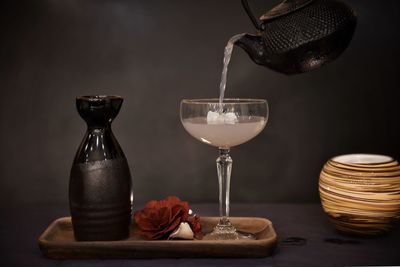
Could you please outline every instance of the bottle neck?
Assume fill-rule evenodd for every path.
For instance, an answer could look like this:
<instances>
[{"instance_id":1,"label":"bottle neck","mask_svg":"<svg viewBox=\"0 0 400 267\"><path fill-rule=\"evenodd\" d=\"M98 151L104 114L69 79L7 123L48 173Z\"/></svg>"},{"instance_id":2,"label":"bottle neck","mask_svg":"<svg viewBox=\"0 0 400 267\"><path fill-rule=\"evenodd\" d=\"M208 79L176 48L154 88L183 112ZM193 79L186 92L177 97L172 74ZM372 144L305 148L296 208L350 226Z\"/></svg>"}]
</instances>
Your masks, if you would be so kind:
<instances>
[{"instance_id":1,"label":"bottle neck","mask_svg":"<svg viewBox=\"0 0 400 267\"><path fill-rule=\"evenodd\" d=\"M107 119L99 118L101 119L85 119L87 126L88 131L94 129L100 129L107 130L111 130L111 124L113 120L111 118Z\"/></svg>"},{"instance_id":2,"label":"bottle neck","mask_svg":"<svg viewBox=\"0 0 400 267\"><path fill-rule=\"evenodd\" d=\"M84 163L96 161L110 160L112 159L125 158L123 152L113 134L111 129L111 125L107 125L106 127L101 127L89 124L84 138L79 148L74 160L74 163Z\"/></svg>"},{"instance_id":3,"label":"bottle neck","mask_svg":"<svg viewBox=\"0 0 400 267\"><path fill-rule=\"evenodd\" d=\"M97 132L95 133L104 132L111 132L111 123L105 124L91 124L87 123L87 132Z\"/></svg>"}]
</instances>

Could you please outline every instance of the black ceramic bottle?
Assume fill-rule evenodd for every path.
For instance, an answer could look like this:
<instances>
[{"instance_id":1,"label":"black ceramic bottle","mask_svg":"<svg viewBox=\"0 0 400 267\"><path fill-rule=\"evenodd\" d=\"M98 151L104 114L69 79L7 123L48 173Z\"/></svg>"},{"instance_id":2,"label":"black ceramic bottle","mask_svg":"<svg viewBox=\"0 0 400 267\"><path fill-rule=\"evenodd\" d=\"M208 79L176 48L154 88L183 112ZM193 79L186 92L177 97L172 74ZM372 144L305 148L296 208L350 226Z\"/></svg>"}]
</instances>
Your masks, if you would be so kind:
<instances>
[{"instance_id":1,"label":"black ceramic bottle","mask_svg":"<svg viewBox=\"0 0 400 267\"><path fill-rule=\"evenodd\" d=\"M127 238L129 234L129 228L132 210L132 202L131 178L127 161L122 150L114 136L111 129L111 123L118 113L124 98L117 96L81 96L76 99L77 110L88 126L87 131L75 157L70 175L69 196L70 208L75 239L79 241L114 240L119 240Z\"/></svg>"}]
</instances>

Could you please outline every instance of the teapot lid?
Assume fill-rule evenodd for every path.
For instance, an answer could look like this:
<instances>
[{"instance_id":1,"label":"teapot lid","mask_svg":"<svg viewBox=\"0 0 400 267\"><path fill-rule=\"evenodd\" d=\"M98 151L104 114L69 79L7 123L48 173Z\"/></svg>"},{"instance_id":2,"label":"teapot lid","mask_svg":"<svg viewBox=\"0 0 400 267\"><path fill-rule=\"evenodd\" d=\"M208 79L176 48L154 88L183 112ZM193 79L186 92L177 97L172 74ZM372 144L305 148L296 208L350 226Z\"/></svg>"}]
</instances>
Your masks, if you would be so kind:
<instances>
[{"instance_id":1,"label":"teapot lid","mask_svg":"<svg viewBox=\"0 0 400 267\"><path fill-rule=\"evenodd\" d=\"M260 17L260 20L265 21L271 20L282 16L292 12L301 8L309 4L315 0L285 0L280 4L276 6L270 10Z\"/></svg>"}]
</instances>

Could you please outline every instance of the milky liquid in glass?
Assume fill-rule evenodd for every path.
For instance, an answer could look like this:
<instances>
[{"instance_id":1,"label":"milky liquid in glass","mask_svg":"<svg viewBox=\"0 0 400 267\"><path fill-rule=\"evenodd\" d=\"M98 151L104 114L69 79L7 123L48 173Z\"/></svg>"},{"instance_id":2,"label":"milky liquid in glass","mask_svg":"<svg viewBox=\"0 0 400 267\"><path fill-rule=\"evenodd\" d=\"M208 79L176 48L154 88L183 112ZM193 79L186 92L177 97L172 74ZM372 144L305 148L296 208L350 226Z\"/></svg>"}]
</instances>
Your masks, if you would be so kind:
<instances>
[{"instance_id":1,"label":"milky liquid in glass","mask_svg":"<svg viewBox=\"0 0 400 267\"><path fill-rule=\"evenodd\" d=\"M201 141L210 145L225 149L244 143L248 141L260 133L266 125L266 121L264 117L252 116L253 117L243 116L239 116L237 122L230 124L223 123L211 124L208 123L206 118L203 117L186 119L182 121L184 127L192 136Z\"/></svg>"}]
</instances>

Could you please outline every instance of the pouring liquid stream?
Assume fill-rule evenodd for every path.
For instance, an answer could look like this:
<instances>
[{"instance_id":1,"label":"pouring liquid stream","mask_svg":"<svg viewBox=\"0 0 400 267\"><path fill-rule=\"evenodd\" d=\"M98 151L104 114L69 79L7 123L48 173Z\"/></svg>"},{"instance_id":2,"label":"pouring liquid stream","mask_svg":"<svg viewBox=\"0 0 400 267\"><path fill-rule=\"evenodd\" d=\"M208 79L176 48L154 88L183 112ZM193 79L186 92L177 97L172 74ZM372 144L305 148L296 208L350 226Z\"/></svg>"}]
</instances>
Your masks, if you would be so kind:
<instances>
[{"instance_id":1,"label":"pouring liquid stream","mask_svg":"<svg viewBox=\"0 0 400 267\"><path fill-rule=\"evenodd\" d=\"M240 39L245 35L245 33L241 33L233 36L230 38L224 50L223 68L221 76L220 86L219 107L219 111L218 109L219 114L223 114L223 105L222 105L225 93L227 78L228 67L231 57L233 51L234 43Z\"/></svg>"}]
</instances>

